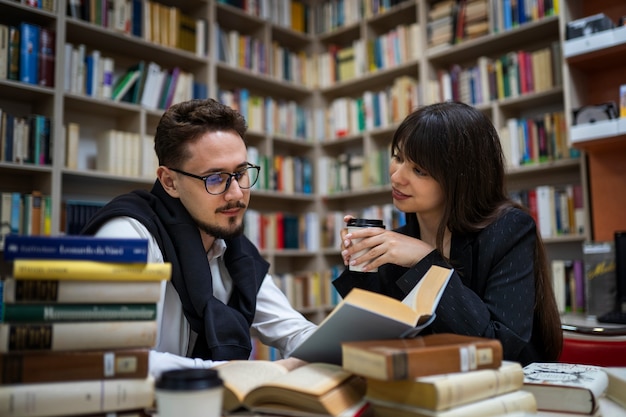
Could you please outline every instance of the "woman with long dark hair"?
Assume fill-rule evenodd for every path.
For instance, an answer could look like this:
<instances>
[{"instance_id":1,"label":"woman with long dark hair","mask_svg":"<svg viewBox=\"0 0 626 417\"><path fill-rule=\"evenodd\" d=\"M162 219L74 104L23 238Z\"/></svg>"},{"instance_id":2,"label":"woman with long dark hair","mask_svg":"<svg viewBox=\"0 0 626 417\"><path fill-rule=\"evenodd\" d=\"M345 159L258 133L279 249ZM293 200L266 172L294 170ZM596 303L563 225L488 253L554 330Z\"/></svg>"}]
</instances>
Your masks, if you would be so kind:
<instances>
[{"instance_id":1,"label":"woman with long dark hair","mask_svg":"<svg viewBox=\"0 0 626 417\"><path fill-rule=\"evenodd\" d=\"M542 240L534 220L527 210L508 197L505 188L504 158L499 137L491 121L480 111L463 103L445 102L423 107L408 115L395 132L392 141L392 158L390 170L394 206L406 214L406 225L394 231L377 228L367 228L350 233L342 231L342 256L346 265L360 265L364 272L352 272L348 268L333 283L343 297L355 286L402 299L418 282L431 265L440 265L455 269L437 308L435 321L421 334L447 332L500 339L505 358L523 363L557 360L562 347L562 332ZM364 249L369 250L359 257L353 255ZM379 272L366 272L377 267Z\"/></svg>"}]
</instances>

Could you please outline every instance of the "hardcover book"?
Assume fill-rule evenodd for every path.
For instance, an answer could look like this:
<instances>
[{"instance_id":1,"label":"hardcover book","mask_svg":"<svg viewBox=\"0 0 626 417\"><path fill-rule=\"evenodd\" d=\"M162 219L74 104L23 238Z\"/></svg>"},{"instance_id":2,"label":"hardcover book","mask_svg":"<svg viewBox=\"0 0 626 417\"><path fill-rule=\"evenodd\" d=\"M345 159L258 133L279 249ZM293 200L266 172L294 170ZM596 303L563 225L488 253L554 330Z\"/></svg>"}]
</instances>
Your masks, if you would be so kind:
<instances>
[{"instance_id":1,"label":"hardcover book","mask_svg":"<svg viewBox=\"0 0 626 417\"><path fill-rule=\"evenodd\" d=\"M342 343L342 362L344 369L365 377L389 381L454 372L466 372L482 369L497 369L502 363L502 345L498 339L493 339L446 333L439 333L405 339L389 339L346 342Z\"/></svg>"},{"instance_id":2,"label":"hardcover book","mask_svg":"<svg viewBox=\"0 0 626 417\"><path fill-rule=\"evenodd\" d=\"M12 234L7 236L5 242L4 261L11 261L17 259L67 259L100 261L111 262L129 262L146 263L148 258L148 241L143 239L109 238L90 236L71 235L57 236L25 235Z\"/></svg>"},{"instance_id":3,"label":"hardcover book","mask_svg":"<svg viewBox=\"0 0 626 417\"><path fill-rule=\"evenodd\" d=\"M5 384L82 381L87 380L133 378L144 378L148 377L149 361L149 348L133 349L117 348L109 350L65 351L52 352L46 351L21 351L0 354L0 385Z\"/></svg>"},{"instance_id":4,"label":"hardcover book","mask_svg":"<svg viewBox=\"0 0 626 417\"><path fill-rule=\"evenodd\" d=\"M53 351L128 348L137 348L152 347L156 342L157 327L155 319L138 321L114 321L53 323L45 324L18 324L0 323L0 353L23 351Z\"/></svg>"},{"instance_id":5,"label":"hardcover book","mask_svg":"<svg viewBox=\"0 0 626 417\"><path fill-rule=\"evenodd\" d=\"M0 387L0 415L4 417L48 417L78 415L85 415L148 408L154 405L154 381L152 377L138 378L47 383L21 384L14 384Z\"/></svg>"},{"instance_id":6,"label":"hardcover book","mask_svg":"<svg viewBox=\"0 0 626 417\"><path fill-rule=\"evenodd\" d=\"M19 27L20 32L19 63L19 81L32 84L38 84L38 60L40 33L40 27L34 24L22 22Z\"/></svg>"},{"instance_id":7,"label":"hardcover book","mask_svg":"<svg viewBox=\"0 0 626 417\"><path fill-rule=\"evenodd\" d=\"M155 303L159 301L161 292L162 281L119 281L59 280L17 280L13 278L6 278L0 281L0 288L2 295L2 302L9 303L108 303L114 300L119 303Z\"/></svg>"},{"instance_id":8,"label":"hardcover book","mask_svg":"<svg viewBox=\"0 0 626 417\"><path fill-rule=\"evenodd\" d=\"M0 323L68 322L103 321L156 320L157 308L156 303L146 304L135 303L129 304L110 303L96 304L43 304L21 303L17 304L9 303L0 303Z\"/></svg>"},{"instance_id":9,"label":"hardcover book","mask_svg":"<svg viewBox=\"0 0 626 417\"><path fill-rule=\"evenodd\" d=\"M353 341L414 337L434 320L436 308L453 270L433 265L415 287L402 301L380 294L355 288L344 298L322 322L312 335L296 348L291 355L309 362L321 362L341 364L342 358L342 350L341 343Z\"/></svg>"},{"instance_id":10,"label":"hardcover book","mask_svg":"<svg viewBox=\"0 0 626 417\"><path fill-rule=\"evenodd\" d=\"M598 366L561 363L532 363L523 368L524 374L524 390L533 393L536 399L538 409L545 411L585 414L591 415L597 410L600 397L606 392L609 382L608 374Z\"/></svg>"},{"instance_id":11,"label":"hardcover book","mask_svg":"<svg viewBox=\"0 0 626 417\"><path fill-rule=\"evenodd\" d=\"M389 381L372 378L367 379L366 399L388 401L419 407L435 411L444 410L517 390L522 387L524 375L521 365L517 362L503 361L501 366L497 369L485 369L467 372L446 373L422 377L393 381Z\"/></svg>"},{"instance_id":12,"label":"hardcover book","mask_svg":"<svg viewBox=\"0 0 626 417\"><path fill-rule=\"evenodd\" d=\"M311 363L290 371L275 362L267 361L230 361L215 368L224 382L224 391L223 409L227 412L243 408L254 411L283 414L294 416L342 416L355 415L364 405L365 381L344 370L338 365L319 363ZM353 414L350 410L356 410Z\"/></svg>"},{"instance_id":13,"label":"hardcover book","mask_svg":"<svg viewBox=\"0 0 626 417\"><path fill-rule=\"evenodd\" d=\"M44 279L74 280L139 281L154 281L169 280L171 273L171 263L130 263L72 260L46 259L15 259L13 263L13 278L18 279L33 279L37 280Z\"/></svg>"},{"instance_id":14,"label":"hardcover book","mask_svg":"<svg viewBox=\"0 0 626 417\"><path fill-rule=\"evenodd\" d=\"M400 403L376 400L371 400L370 402L376 417L493 417L500 417L508 414L512 414L518 416L535 415L537 410L537 404L534 397L531 393L521 390L517 390L512 392L470 403L449 409L438 411L434 411L423 408L410 406Z\"/></svg>"}]
</instances>

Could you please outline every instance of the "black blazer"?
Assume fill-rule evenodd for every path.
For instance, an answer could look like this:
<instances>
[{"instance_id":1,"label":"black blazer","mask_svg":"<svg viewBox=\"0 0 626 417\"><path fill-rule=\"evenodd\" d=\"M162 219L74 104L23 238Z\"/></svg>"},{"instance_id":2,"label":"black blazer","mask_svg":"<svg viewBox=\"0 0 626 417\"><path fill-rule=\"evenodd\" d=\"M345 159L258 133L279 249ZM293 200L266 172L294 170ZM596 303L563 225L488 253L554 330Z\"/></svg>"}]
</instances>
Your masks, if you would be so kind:
<instances>
[{"instance_id":1,"label":"black blazer","mask_svg":"<svg viewBox=\"0 0 626 417\"><path fill-rule=\"evenodd\" d=\"M404 298L433 264L455 268L454 272L436 310L436 319L422 334L447 332L499 339L503 346L504 358L525 364L535 361L548 361L539 330L535 324L534 304L535 296L533 265L536 240L536 227L533 217L519 209L510 209L492 224L479 232L465 235L453 234L451 242L450 263L446 262L440 253L435 250L410 269L390 264L381 266L377 273L352 272L347 269L332 283L343 298L354 287L375 291L399 299ZM407 214L407 224L396 231L419 238L420 233L415 214Z\"/></svg>"}]
</instances>

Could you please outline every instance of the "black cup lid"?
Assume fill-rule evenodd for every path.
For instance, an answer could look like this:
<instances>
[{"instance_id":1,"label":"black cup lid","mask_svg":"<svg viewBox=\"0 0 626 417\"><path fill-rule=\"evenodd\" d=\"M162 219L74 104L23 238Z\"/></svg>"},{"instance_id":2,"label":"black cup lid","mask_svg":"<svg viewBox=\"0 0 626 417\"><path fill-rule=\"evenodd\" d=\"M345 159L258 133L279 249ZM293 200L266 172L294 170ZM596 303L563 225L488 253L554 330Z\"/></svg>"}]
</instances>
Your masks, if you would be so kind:
<instances>
[{"instance_id":1,"label":"black cup lid","mask_svg":"<svg viewBox=\"0 0 626 417\"><path fill-rule=\"evenodd\" d=\"M385 228L385 226L382 220L376 219L353 218L348 221L347 226L362 227L378 227Z\"/></svg>"},{"instance_id":2,"label":"black cup lid","mask_svg":"<svg viewBox=\"0 0 626 417\"><path fill-rule=\"evenodd\" d=\"M218 371L212 369L177 369L163 372L159 378L155 381L155 388L158 389L178 391L199 390L222 386L223 382L219 377Z\"/></svg>"}]
</instances>

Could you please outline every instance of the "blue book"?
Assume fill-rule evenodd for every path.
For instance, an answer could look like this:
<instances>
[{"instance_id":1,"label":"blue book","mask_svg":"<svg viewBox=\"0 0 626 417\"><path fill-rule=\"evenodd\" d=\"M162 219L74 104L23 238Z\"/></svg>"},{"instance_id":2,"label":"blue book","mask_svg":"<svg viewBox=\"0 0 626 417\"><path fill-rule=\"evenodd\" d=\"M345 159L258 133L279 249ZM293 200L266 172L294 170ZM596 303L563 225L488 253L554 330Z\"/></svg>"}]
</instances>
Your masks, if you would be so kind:
<instances>
[{"instance_id":1,"label":"blue book","mask_svg":"<svg viewBox=\"0 0 626 417\"><path fill-rule=\"evenodd\" d=\"M148 257L148 240L144 239L116 238L110 238L76 235L51 236L10 234L5 237L4 259L8 261L19 259L51 259L88 260L110 262L147 263Z\"/></svg>"},{"instance_id":2,"label":"blue book","mask_svg":"<svg viewBox=\"0 0 626 417\"><path fill-rule=\"evenodd\" d=\"M40 27L36 25L24 22L20 23L20 52L19 75L19 80L22 82L34 84L38 84L38 59L40 32Z\"/></svg>"}]
</instances>

